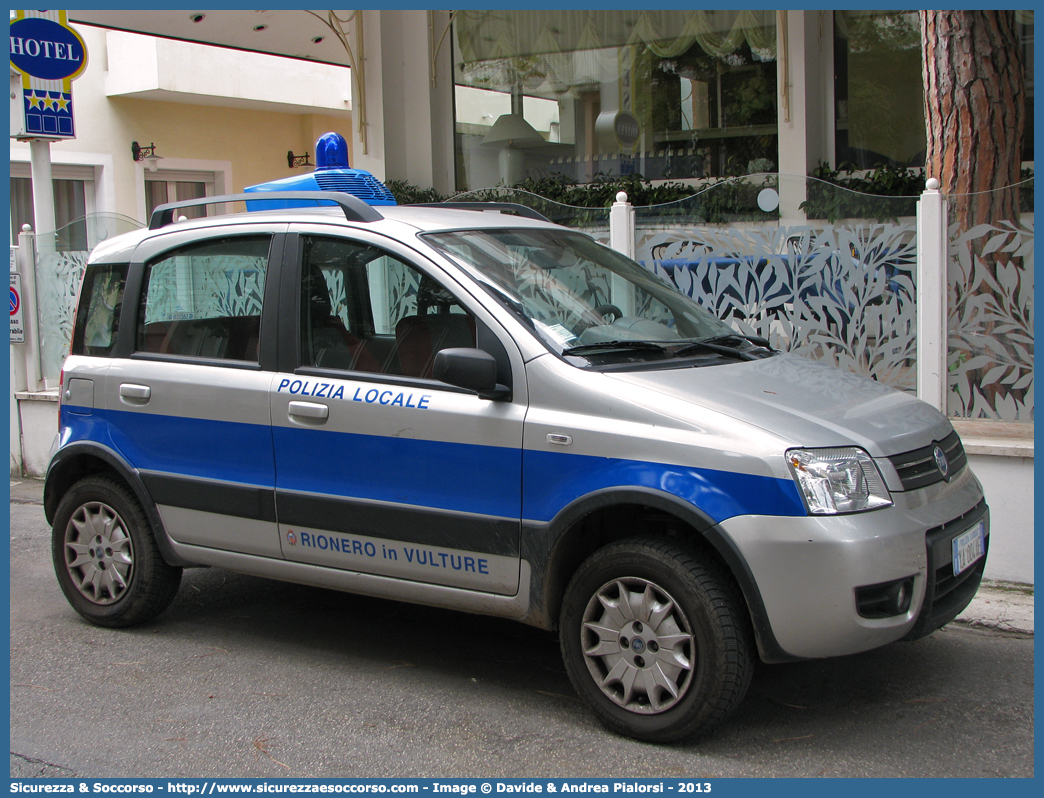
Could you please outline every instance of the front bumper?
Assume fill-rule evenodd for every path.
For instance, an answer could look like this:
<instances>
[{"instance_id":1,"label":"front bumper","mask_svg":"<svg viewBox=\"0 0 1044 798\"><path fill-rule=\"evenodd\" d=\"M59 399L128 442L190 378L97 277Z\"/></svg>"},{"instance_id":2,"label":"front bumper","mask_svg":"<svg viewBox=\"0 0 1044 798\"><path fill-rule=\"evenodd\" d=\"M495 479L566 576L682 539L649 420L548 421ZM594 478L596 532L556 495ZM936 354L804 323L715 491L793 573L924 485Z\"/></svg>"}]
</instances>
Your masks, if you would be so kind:
<instances>
[{"instance_id":1,"label":"front bumper","mask_svg":"<svg viewBox=\"0 0 1044 798\"><path fill-rule=\"evenodd\" d=\"M949 552L952 539L984 520L988 547L989 515L979 482L966 466L952 481L916 491L892 494L894 506L852 515L789 517L743 516L730 519L719 525L745 560L759 590L769 626L778 648L793 658L815 658L845 655L867 650L904 638L917 639L950 621L970 603L983 574L985 556L954 578ZM908 611L891 617L866 619L856 611L856 588L913 577L913 595Z\"/></svg>"}]
</instances>

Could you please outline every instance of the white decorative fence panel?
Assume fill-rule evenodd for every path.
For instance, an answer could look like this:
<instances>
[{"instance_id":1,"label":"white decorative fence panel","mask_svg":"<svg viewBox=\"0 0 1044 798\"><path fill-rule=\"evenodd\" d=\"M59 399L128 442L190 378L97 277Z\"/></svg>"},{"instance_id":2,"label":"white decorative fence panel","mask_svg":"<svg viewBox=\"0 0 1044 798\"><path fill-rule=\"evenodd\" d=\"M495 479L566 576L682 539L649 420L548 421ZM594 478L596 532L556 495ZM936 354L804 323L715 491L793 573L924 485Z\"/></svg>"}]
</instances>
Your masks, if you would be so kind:
<instances>
[{"instance_id":1,"label":"white decorative fence panel","mask_svg":"<svg viewBox=\"0 0 1044 798\"><path fill-rule=\"evenodd\" d=\"M882 224L871 223L830 226L709 226L638 230L637 260L678 287L742 333L764 337L775 347L833 363L845 369L910 392L915 389L916 248L914 223Z\"/></svg>"},{"instance_id":2,"label":"white decorative fence panel","mask_svg":"<svg viewBox=\"0 0 1044 798\"><path fill-rule=\"evenodd\" d=\"M954 224L950 232L948 369L949 373L948 412L952 416L1013 421L1032 421L1034 401L1034 223L1032 213L1018 221L976 226L963 232Z\"/></svg>"},{"instance_id":3,"label":"white decorative fence panel","mask_svg":"<svg viewBox=\"0 0 1044 798\"><path fill-rule=\"evenodd\" d=\"M69 352L78 290L89 253L85 251L43 253L38 256L36 278L37 314L42 378L51 381L57 381L65 358Z\"/></svg>"}]
</instances>

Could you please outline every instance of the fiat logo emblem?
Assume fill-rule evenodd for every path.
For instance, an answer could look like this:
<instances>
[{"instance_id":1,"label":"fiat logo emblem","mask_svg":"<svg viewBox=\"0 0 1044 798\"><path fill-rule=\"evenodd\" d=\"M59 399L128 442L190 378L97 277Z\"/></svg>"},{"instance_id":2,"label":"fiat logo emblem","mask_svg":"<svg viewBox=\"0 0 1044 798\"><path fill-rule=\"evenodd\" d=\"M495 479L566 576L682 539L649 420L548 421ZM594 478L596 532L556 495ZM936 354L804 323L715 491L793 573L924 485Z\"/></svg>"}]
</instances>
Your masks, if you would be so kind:
<instances>
[{"instance_id":1,"label":"fiat logo emblem","mask_svg":"<svg viewBox=\"0 0 1044 798\"><path fill-rule=\"evenodd\" d=\"M934 456L935 462L940 472L944 478L948 476L949 470L949 464L945 453L939 445L934 448Z\"/></svg>"}]
</instances>

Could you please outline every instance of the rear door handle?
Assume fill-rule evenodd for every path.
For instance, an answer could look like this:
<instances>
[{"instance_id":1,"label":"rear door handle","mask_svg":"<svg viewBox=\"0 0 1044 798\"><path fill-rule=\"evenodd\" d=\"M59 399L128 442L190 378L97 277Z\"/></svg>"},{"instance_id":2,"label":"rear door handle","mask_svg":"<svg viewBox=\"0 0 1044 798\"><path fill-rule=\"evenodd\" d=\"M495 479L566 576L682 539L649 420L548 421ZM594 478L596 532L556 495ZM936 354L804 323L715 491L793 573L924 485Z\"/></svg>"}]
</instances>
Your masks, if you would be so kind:
<instances>
[{"instance_id":1,"label":"rear door handle","mask_svg":"<svg viewBox=\"0 0 1044 798\"><path fill-rule=\"evenodd\" d=\"M329 407L324 404L296 401L290 401L288 408L288 412L289 416L301 419L324 422L328 419L329 413Z\"/></svg>"},{"instance_id":2,"label":"rear door handle","mask_svg":"<svg viewBox=\"0 0 1044 798\"><path fill-rule=\"evenodd\" d=\"M147 403L151 395L151 389L149 386L133 384L121 384L119 388L119 394L122 400L128 400L131 404Z\"/></svg>"}]
</instances>

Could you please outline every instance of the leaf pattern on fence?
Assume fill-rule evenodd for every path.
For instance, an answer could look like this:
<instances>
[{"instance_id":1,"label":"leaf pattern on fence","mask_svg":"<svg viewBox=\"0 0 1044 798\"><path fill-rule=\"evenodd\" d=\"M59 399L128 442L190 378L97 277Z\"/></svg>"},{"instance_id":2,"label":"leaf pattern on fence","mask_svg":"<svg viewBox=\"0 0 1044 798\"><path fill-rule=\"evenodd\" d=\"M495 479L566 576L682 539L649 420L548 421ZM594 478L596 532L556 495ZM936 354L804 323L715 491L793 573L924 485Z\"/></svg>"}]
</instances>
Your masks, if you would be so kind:
<instances>
[{"instance_id":1,"label":"leaf pattern on fence","mask_svg":"<svg viewBox=\"0 0 1044 798\"><path fill-rule=\"evenodd\" d=\"M48 379L57 380L70 346L77 295L89 252L85 251L40 253L37 260L37 321L39 333L42 375Z\"/></svg>"},{"instance_id":2,"label":"leaf pattern on fence","mask_svg":"<svg viewBox=\"0 0 1044 798\"><path fill-rule=\"evenodd\" d=\"M856 226L698 227L668 230L638 230L637 259L653 272L669 280L739 332L768 338L775 348L808 356L906 391L916 388L916 237L913 223L887 224L867 223Z\"/></svg>"},{"instance_id":3,"label":"leaf pattern on fence","mask_svg":"<svg viewBox=\"0 0 1044 798\"><path fill-rule=\"evenodd\" d=\"M994 225L982 224L962 233L955 224L950 231L948 353L949 388L948 409L951 416L1028 422L1033 420L1034 374L1033 287L1034 224L1031 216L1019 223L1003 222Z\"/></svg>"}]
</instances>

